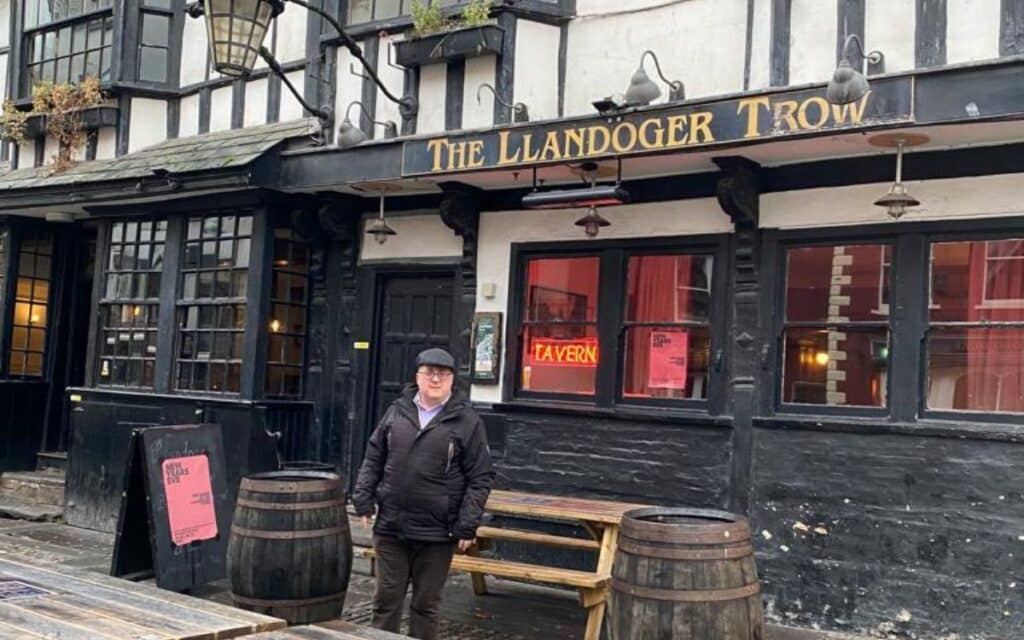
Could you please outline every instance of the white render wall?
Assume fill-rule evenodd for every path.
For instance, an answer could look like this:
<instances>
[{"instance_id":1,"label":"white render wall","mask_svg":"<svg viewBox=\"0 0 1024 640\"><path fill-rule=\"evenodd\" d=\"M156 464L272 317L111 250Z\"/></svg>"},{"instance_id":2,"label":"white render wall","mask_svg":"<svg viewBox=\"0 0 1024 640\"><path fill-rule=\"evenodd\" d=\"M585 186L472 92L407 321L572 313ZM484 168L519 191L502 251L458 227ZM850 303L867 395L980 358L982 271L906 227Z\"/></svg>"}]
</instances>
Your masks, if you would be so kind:
<instances>
[{"instance_id":1,"label":"white render wall","mask_svg":"<svg viewBox=\"0 0 1024 640\"><path fill-rule=\"evenodd\" d=\"M497 57L492 54L466 60L465 69L465 81L463 99L463 114L462 129L487 128L492 127L494 120L494 94L486 89L479 91L480 84L487 83L494 87L497 68ZM480 98L478 104L477 100L478 93Z\"/></svg>"},{"instance_id":2,"label":"white render wall","mask_svg":"<svg viewBox=\"0 0 1024 640\"><path fill-rule=\"evenodd\" d=\"M215 89L211 92L210 111L210 118L209 131L213 132L231 129L231 125L233 106L233 87L229 84L228 86Z\"/></svg>"},{"instance_id":3,"label":"white render wall","mask_svg":"<svg viewBox=\"0 0 1024 640\"><path fill-rule=\"evenodd\" d=\"M129 130L128 152L131 153L164 141L167 137L167 101L144 98L133 98L131 102L131 114Z\"/></svg>"},{"instance_id":4,"label":"white render wall","mask_svg":"<svg viewBox=\"0 0 1024 640\"><path fill-rule=\"evenodd\" d=\"M628 4L628 11L622 3L609 0L588 0L577 3L580 17L569 22L567 47L565 93L565 116L595 113L592 101L607 96L620 96L625 92L645 50L652 49L657 55L668 80L681 80L685 84L687 98L698 98L742 90L745 60L747 0L690 0L670 4L645 0ZM651 77L656 78L654 65L648 59L646 66ZM661 101L667 99L667 88L658 80L663 90ZM557 56L547 64L557 65ZM642 10L645 6L660 7Z\"/></svg>"},{"instance_id":5,"label":"white render wall","mask_svg":"<svg viewBox=\"0 0 1024 640\"><path fill-rule=\"evenodd\" d=\"M1020 185L1024 183L1024 173L989 176L906 182L907 191L923 204L910 210L898 221L891 220L884 209L871 204L889 190L890 182L832 188L809 189L763 194L760 203L760 224L762 228L786 229L890 223L895 224L929 221L1016 216L1024 215L1024 200L1020 196Z\"/></svg>"},{"instance_id":6,"label":"white render wall","mask_svg":"<svg viewBox=\"0 0 1024 640\"><path fill-rule=\"evenodd\" d=\"M947 0L947 63L951 64L996 58L999 54L1000 0Z\"/></svg>"},{"instance_id":7,"label":"white render wall","mask_svg":"<svg viewBox=\"0 0 1024 640\"><path fill-rule=\"evenodd\" d=\"M527 105L532 120L543 120L558 118L558 65L560 36L561 30L557 27L527 20L519 20L516 29L516 53L514 66L513 103L522 102Z\"/></svg>"},{"instance_id":8,"label":"white render wall","mask_svg":"<svg viewBox=\"0 0 1024 640\"><path fill-rule=\"evenodd\" d=\"M865 51L880 50L885 56L884 64L886 73L911 70L915 67L915 31L916 23L915 0L865 0L865 32L863 40ZM828 75L821 80L828 81Z\"/></svg>"},{"instance_id":9,"label":"white render wall","mask_svg":"<svg viewBox=\"0 0 1024 640\"><path fill-rule=\"evenodd\" d=\"M441 221L439 213L422 215L408 215L387 218L387 224L396 231L397 235L389 237L384 244L380 244L371 236L362 233L360 261L380 261L384 260L401 261L411 259L458 257L462 255L463 240ZM364 227L375 219L377 215L364 216Z\"/></svg>"},{"instance_id":10,"label":"white render wall","mask_svg":"<svg viewBox=\"0 0 1024 640\"><path fill-rule=\"evenodd\" d=\"M585 238L584 231L574 223L586 210L567 210L487 212L480 215L477 268L477 311L496 311L504 313L503 322L507 328L511 249L513 243L559 241L577 241ZM599 239L677 236L725 233L733 232L733 225L713 197L681 201L631 205L604 208L599 212L613 224L601 230ZM473 385L471 399L480 402L500 402L502 389L500 385ZM488 300L480 292L484 285L494 285L496 295Z\"/></svg>"},{"instance_id":11,"label":"white render wall","mask_svg":"<svg viewBox=\"0 0 1024 640\"><path fill-rule=\"evenodd\" d=\"M267 122L268 92L268 78L262 78L255 80L246 82L245 89L245 111L243 121L243 126L256 126Z\"/></svg>"},{"instance_id":12,"label":"white render wall","mask_svg":"<svg viewBox=\"0 0 1024 640\"><path fill-rule=\"evenodd\" d=\"M789 84L794 85L823 82L828 79L834 71L836 64L836 53L838 34L838 3L819 0L793 0L791 7L791 23Z\"/></svg>"}]
</instances>

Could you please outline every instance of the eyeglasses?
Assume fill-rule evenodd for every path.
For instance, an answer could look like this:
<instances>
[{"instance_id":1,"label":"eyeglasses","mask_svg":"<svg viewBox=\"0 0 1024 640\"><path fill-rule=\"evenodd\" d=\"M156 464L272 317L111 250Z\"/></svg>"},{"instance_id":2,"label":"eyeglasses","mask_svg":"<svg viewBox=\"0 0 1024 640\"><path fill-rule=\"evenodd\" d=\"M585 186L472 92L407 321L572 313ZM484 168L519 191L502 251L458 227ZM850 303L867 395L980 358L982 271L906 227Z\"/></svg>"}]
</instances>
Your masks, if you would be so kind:
<instances>
[{"instance_id":1,"label":"eyeglasses","mask_svg":"<svg viewBox=\"0 0 1024 640\"><path fill-rule=\"evenodd\" d=\"M447 369L429 368L417 370L417 374L430 379L445 380L454 375L453 372Z\"/></svg>"}]
</instances>

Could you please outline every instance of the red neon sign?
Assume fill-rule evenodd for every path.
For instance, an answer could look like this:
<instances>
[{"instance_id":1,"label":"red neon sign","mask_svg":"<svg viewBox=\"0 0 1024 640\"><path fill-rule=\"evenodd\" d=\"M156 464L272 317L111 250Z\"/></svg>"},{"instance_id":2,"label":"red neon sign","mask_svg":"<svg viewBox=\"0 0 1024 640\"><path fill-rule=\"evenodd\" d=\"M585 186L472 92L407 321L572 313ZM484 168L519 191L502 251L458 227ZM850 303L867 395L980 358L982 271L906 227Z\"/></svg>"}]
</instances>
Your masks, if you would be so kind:
<instances>
[{"instance_id":1,"label":"red neon sign","mask_svg":"<svg viewBox=\"0 0 1024 640\"><path fill-rule=\"evenodd\" d=\"M531 340L530 349L532 364L583 366L592 367L598 364L598 346L597 339L592 337L574 339L561 339L539 338Z\"/></svg>"}]
</instances>

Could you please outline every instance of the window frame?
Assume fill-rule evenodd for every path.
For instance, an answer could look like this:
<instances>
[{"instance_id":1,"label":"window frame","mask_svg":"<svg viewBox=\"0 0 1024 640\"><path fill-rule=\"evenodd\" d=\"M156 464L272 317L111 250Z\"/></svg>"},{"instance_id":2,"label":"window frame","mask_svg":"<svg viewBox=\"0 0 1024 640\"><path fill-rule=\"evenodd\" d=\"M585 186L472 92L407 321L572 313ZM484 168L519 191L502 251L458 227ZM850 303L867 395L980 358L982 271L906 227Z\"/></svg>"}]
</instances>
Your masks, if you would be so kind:
<instances>
[{"instance_id":1,"label":"window frame","mask_svg":"<svg viewBox=\"0 0 1024 640\"><path fill-rule=\"evenodd\" d=\"M511 250L509 289L509 308L505 341L506 361L502 380L503 398L506 403L524 403L555 402L585 408L658 410L719 415L725 408L727 399L728 369L724 355L727 336L728 301L732 287L729 274L733 260L728 251L730 237L717 234L652 238L530 243L513 243ZM624 352L626 329L630 324L626 322L625 294L628 283L627 269L630 255L708 255L712 257L711 303L707 325L711 336L708 393L706 399L631 398L624 396L625 364L621 357ZM600 294L598 298L596 324L600 357L595 374L595 391L593 396L539 391L525 391L521 388L522 348L526 294L526 263L532 259L587 257L599 257Z\"/></svg>"},{"instance_id":2,"label":"window frame","mask_svg":"<svg viewBox=\"0 0 1024 640\"><path fill-rule=\"evenodd\" d=\"M529 11L535 18L541 17L551 21L560 21L575 15L575 0L531 0L528 7L511 6L491 0L492 16L506 11L519 12ZM359 37L378 34L382 31L391 33L404 31L413 25L411 14L401 14L395 17L359 22L351 22L348 6L339 18L351 37ZM442 14L448 18L460 13L469 0L457 0L457 2L441 8ZM374 8L377 0L372 0Z\"/></svg>"},{"instance_id":3,"label":"window frame","mask_svg":"<svg viewBox=\"0 0 1024 640\"><path fill-rule=\"evenodd\" d=\"M105 30L101 31L101 41L98 49L92 49L100 52L100 69L99 78L102 84L110 84L113 80L117 65L114 57L117 50L116 44L119 37L119 28L114 5L97 9L43 24L38 24L28 28L25 25L24 5L26 0L15 0L18 8L17 25L17 47L12 42L11 49L17 49L20 55L14 66L18 75L17 91L10 91L12 98L26 99L31 97L32 91L31 75L29 69L32 64L30 53L30 39L39 33L57 32L66 27L72 28L77 24L87 24L93 20L99 19L104 22L109 19L112 25L109 50L109 78L102 79L102 52L106 47L102 40ZM88 30L86 30L86 49L82 52L85 56L90 50L88 46ZM74 51L69 48L68 58L73 57ZM54 56L53 61L58 59L62 56Z\"/></svg>"},{"instance_id":4,"label":"window frame","mask_svg":"<svg viewBox=\"0 0 1024 640\"><path fill-rule=\"evenodd\" d=\"M774 315L770 347L774 353L771 387L774 408L780 413L810 415L825 415L888 416L893 403L891 371L895 339L893 314L879 314L879 320L875 322L868 321L833 323L826 321L802 321L786 322L786 296L787 256L790 249L843 245L870 245L874 244L891 247L889 268L890 276L889 291L890 309L895 288L892 276L895 272L894 267L898 260L897 238L891 234L886 236L840 237L815 238L807 240L791 239L779 243L776 258L777 278L773 308L778 311ZM880 407L857 405L839 405L784 402L783 389L785 358L785 335L787 328L827 328L842 326L867 329L886 326L888 333L888 362L884 405Z\"/></svg>"},{"instance_id":5,"label":"window frame","mask_svg":"<svg viewBox=\"0 0 1024 640\"><path fill-rule=\"evenodd\" d=\"M759 367L764 374L759 379L755 418L798 420L809 417L824 419L850 419L857 428L879 426L879 419L909 428L947 428L952 424L971 430L980 429L979 424L1024 425L1024 413L996 413L981 411L928 410L926 406L927 365L926 342L930 304L930 243L1004 239L1010 236L1024 237L1024 216L980 220L906 221L897 225L882 223L854 228L839 226L793 230L761 229L760 294L761 349ZM893 279L890 283L890 355L888 385L890 390L887 411L872 408L817 405L783 405L779 402L782 359L778 337L784 291L784 250L787 245L850 244L890 241L893 247L892 266ZM894 396L890 391L898 387L902 392Z\"/></svg>"}]
</instances>

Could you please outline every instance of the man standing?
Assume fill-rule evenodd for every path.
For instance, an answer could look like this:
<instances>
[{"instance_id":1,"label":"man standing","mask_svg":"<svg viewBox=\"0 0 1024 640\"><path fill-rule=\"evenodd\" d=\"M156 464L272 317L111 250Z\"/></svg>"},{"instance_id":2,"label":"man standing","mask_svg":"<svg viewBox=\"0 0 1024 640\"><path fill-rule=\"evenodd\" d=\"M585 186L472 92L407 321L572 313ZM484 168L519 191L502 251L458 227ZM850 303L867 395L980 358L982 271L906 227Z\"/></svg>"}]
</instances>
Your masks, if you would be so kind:
<instances>
[{"instance_id":1,"label":"man standing","mask_svg":"<svg viewBox=\"0 0 1024 640\"><path fill-rule=\"evenodd\" d=\"M438 612L441 595L456 545L462 553L472 547L494 476L483 422L470 405L466 392L453 387L456 364L449 351L431 347L416 357L416 380L389 407L370 438L352 498L365 528L377 507L373 539L378 571L373 606L373 627L398 633L405 595L411 580L412 588L410 635L425 640L438 638Z\"/></svg>"}]
</instances>

